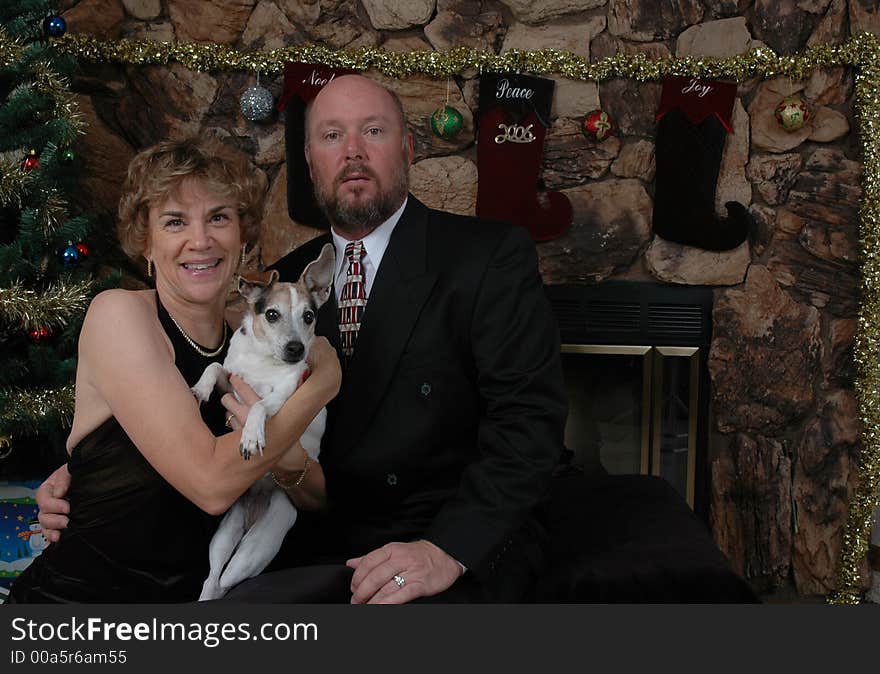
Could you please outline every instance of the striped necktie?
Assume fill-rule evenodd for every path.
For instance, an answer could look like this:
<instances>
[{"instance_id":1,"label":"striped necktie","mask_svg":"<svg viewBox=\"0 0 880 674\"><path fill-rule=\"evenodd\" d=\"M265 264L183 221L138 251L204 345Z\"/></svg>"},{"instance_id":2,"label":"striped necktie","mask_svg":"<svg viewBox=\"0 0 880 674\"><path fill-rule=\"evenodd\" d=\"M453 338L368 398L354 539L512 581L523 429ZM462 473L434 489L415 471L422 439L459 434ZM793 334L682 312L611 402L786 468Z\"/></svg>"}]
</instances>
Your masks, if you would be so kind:
<instances>
[{"instance_id":1,"label":"striped necktie","mask_svg":"<svg viewBox=\"0 0 880 674\"><path fill-rule=\"evenodd\" d=\"M362 261L365 252L362 241L358 240L346 244L345 255L349 262L346 280L343 287L338 307L338 320L343 354L348 358L352 356L358 332L367 300L365 282L365 270Z\"/></svg>"}]
</instances>

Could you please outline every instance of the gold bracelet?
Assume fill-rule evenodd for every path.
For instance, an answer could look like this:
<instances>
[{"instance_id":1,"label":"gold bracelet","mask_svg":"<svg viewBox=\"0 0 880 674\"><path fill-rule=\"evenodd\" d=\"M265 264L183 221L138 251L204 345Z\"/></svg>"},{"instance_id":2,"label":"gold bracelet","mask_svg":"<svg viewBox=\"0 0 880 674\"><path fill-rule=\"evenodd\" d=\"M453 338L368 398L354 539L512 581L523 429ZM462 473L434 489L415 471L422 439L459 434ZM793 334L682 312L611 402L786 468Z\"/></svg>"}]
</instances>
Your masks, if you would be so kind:
<instances>
[{"instance_id":1,"label":"gold bracelet","mask_svg":"<svg viewBox=\"0 0 880 674\"><path fill-rule=\"evenodd\" d=\"M305 456L304 468L302 470L299 476L295 481L279 479L274 472L270 472L270 474L274 484L286 491L294 487L299 487L303 481L309 469L311 463L311 459L307 452L304 452Z\"/></svg>"}]
</instances>

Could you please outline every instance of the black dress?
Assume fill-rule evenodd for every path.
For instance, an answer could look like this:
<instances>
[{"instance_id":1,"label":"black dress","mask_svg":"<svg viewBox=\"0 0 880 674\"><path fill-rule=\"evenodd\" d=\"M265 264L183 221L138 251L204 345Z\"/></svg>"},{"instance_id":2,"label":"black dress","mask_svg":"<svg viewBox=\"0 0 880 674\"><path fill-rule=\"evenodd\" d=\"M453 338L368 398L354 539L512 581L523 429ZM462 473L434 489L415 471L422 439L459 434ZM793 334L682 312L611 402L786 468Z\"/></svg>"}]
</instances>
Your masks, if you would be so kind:
<instances>
[{"instance_id":1,"label":"black dress","mask_svg":"<svg viewBox=\"0 0 880 674\"><path fill-rule=\"evenodd\" d=\"M8 603L80 602L85 603L155 603L196 601L209 570L208 545L221 518L207 514L179 493L150 465L113 416L81 440L72 451L68 464L72 479L68 495L70 506L69 526L62 531L61 539L44 550L12 585ZM188 345L157 298L159 319L175 350L175 364L189 386L195 383L209 363L224 360L229 341L215 358L203 357ZM226 433L225 414L216 391L209 402L201 406L202 418L216 436Z\"/></svg>"}]
</instances>

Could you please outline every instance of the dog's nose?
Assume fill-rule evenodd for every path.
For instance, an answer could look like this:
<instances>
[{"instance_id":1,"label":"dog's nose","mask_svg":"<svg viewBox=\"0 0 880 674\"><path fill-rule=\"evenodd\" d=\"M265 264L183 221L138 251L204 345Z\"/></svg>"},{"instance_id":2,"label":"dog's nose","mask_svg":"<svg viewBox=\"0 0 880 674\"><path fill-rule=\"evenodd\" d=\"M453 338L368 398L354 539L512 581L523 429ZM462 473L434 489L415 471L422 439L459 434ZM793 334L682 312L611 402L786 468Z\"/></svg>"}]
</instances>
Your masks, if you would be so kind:
<instances>
[{"instance_id":1,"label":"dog's nose","mask_svg":"<svg viewBox=\"0 0 880 674\"><path fill-rule=\"evenodd\" d=\"M305 349L303 343L299 341L292 340L285 345L284 358L285 362L294 363L299 362L303 358Z\"/></svg>"}]
</instances>

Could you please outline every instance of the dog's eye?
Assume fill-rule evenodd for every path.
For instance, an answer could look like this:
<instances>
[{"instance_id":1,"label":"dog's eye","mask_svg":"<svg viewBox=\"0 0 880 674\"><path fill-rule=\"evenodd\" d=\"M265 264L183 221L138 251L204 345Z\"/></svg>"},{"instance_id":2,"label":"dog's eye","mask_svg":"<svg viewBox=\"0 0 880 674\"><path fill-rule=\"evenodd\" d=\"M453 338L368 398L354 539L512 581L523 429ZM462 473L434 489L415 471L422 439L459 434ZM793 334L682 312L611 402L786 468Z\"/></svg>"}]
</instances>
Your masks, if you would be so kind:
<instances>
[{"instance_id":1,"label":"dog's eye","mask_svg":"<svg viewBox=\"0 0 880 674\"><path fill-rule=\"evenodd\" d=\"M271 323L278 321L281 316L277 310L273 309L270 309L265 312L265 317L268 322Z\"/></svg>"},{"instance_id":2,"label":"dog's eye","mask_svg":"<svg viewBox=\"0 0 880 674\"><path fill-rule=\"evenodd\" d=\"M309 325L313 323L315 319L315 313L310 310L306 310L303 314L303 320L306 325Z\"/></svg>"}]
</instances>

